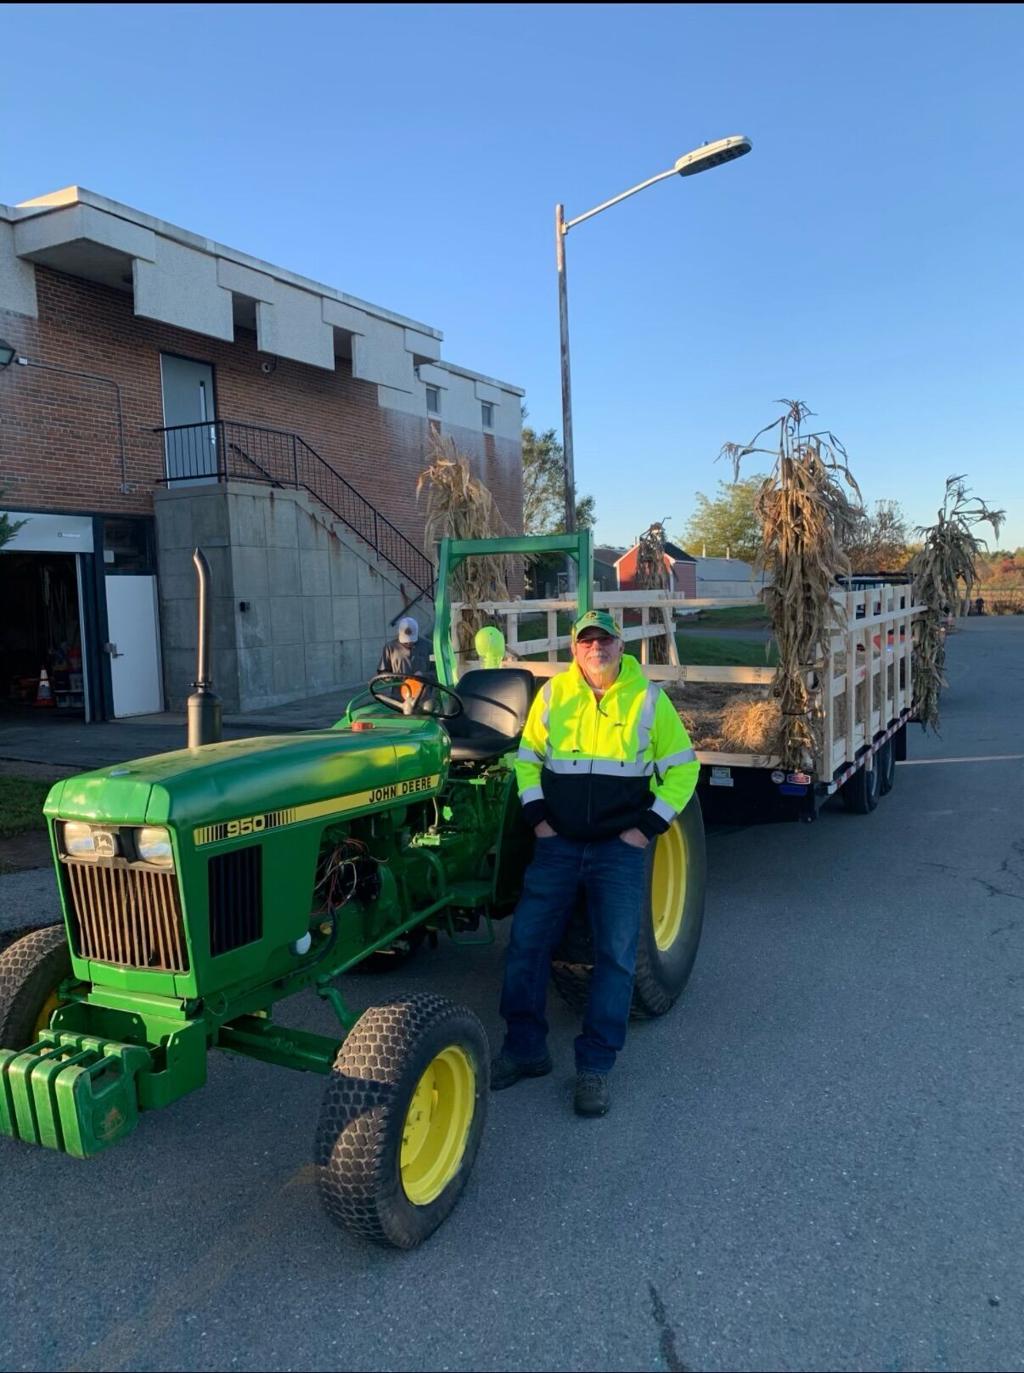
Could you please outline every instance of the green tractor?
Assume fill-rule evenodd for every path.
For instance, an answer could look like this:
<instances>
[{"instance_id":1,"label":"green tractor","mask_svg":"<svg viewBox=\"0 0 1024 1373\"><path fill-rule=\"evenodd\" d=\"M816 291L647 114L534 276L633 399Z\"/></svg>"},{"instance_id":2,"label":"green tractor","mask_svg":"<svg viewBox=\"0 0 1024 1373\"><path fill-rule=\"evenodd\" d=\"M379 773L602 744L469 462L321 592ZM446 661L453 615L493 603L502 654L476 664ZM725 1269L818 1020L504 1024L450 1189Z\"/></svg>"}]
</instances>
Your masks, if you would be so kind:
<instances>
[{"instance_id":1,"label":"green tractor","mask_svg":"<svg viewBox=\"0 0 1024 1373\"><path fill-rule=\"evenodd\" d=\"M563 550L578 560L581 611L590 604L590 535L442 543L434 644L438 685L402 700L394 677L377 677L334 727L306 733L207 743L58 781L45 803L64 924L28 933L0 955L0 1133L87 1159L131 1133L139 1117L204 1085L210 1049L221 1049L327 1078L314 1145L320 1193L330 1217L361 1236L408 1249L426 1238L451 1211L466 1183L485 1127L490 1054L483 1027L471 1011L435 994L401 996L353 1016L334 982L356 967L396 966L438 932L463 942L514 909L533 838L521 819L512 762L537 679L524 668L471 669L458 680L450 638L450 575L468 555ZM662 1015L683 989L696 955L703 914L705 854L697 799L650 852L635 999L638 1015ZM585 998L590 956L582 911L555 957L555 985L575 1005ZM273 1005L309 987L326 1000L338 1018L337 1033L325 1036L276 1024Z\"/></svg>"}]
</instances>

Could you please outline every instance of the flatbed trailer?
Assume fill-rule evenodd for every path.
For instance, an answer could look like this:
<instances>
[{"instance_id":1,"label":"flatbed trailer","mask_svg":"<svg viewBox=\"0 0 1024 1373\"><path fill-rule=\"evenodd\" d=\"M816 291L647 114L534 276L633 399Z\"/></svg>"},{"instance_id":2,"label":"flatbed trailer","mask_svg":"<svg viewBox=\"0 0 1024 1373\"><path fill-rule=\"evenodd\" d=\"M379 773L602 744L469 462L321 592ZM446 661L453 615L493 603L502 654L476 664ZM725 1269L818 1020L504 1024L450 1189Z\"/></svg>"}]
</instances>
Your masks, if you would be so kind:
<instances>
[{"instance_id":1,"label":"flatbed trailer","mask_svg":"<svg viewBox=\"0 0 1024 1373\"><path fill-rule=\"evenodd\" d=\"M778 756L696 748L701 768L698 790L704 811L711 819L741 812L758 817L815 818L822 805L838 792L849 810L867 814L893 786L895 764L907 757L907 724L913 720L913 621L926 607L914 603L910 579L848 578L833 592L838 628L818 663L808 670L808 681L820 720L820 754L812 771L785 771ZM641 667L651 681L767 687L774 679L774 667L688 665L679 661L674 631L678 617L724 606L761 606L760 600L692 600L667 592L593 592L593 604L620 614L629 609L640 613L640 624L625 629L627 643L638 641ZM576 605L568 600L481 602L476 608L503 617L509 649L537 676L548 676L565 668L570 636L557 633L557 614ZM541 638L520 638L519 619L544 614L547 632ZM667 641L669 663L650 664L649 644L662 635ZM455 620L469 606L454 603ZM527 655L542 653L547 661L527 661Z\"/></svg>"},{"instance_id":2,"label":"flatbed trailer","mask_svg":"<svg viewBox=\"0 0 1024 1373\"><path fill-rule=\"evenodd\" d=\"M739 809L772 811L775 815L814 819L822 805L839 792L848 809L862 814L873 810L879 798L893 789L895 763L907 759L907 725L913 721L913 621L925 608L913 603L910 581L852 580L832 595L842 629L832 634L827 652L808 674L808 684L820 713L820 755L813 770L786 771L778 756L696 749L701 768L698 790L706 813L712 816ZM664 668L645 668L651 677L687 682L710 682L735 685L769 685L775 673L772 667L682 667L668 674Z\"/></svg>"}]
</instances>

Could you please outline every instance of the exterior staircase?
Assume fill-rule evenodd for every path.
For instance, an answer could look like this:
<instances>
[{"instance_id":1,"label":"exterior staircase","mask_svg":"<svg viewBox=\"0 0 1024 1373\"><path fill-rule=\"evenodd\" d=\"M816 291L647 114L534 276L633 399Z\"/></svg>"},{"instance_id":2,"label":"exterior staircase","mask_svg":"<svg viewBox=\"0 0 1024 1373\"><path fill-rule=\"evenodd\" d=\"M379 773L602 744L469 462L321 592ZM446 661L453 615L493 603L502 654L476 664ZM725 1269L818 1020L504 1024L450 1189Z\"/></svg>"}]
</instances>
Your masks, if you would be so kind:
<instances>
[{"instance_id":1,"label":"exterior staircase","mask_svg":"<svg viewBox=\"0 0 1024 1373\"><path fill-rule=\"evenodd\" d=\"M432 597L435 577L432 561L300 436L294 433L222 420L157 429L165 444L167 485L213 479L222 482L233 479L265 482L276 487L304 490L412 585L419 596Z\"/></svg>"}]
</instances>

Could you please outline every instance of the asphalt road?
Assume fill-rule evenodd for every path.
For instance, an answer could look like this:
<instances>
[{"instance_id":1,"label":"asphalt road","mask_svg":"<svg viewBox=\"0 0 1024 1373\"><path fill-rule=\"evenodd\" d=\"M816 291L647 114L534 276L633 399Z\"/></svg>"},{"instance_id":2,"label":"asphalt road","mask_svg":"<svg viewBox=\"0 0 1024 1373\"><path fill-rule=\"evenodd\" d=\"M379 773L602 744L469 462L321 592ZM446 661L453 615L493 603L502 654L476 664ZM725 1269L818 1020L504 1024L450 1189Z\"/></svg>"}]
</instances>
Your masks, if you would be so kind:
<instances>
[{"instance_id":1,"label":"asphalt road","mask_svg":"<svg viewBox=\"0 0 1024 1373\"><path fill-rule=\"evenodd\" d=\"M1024 619L969 621L951 641L942 739L912 735L910 760L871 817L827 810L816 824L716 830L710 837L709 922L690 988L669 1017L635 1028L614 1078L614 1111L603 1121L578 1121L570 1111L572 1017L554 1007L555 1075L495 1096L475 1174L455 1214L425 1247L406 1255L369 1246L334 1228L320 1211L309 1167L321 1080L218 1055L205 1090L143 1120L134 1138L89 1165L0 1140L0 1364L5 1369L1012 1369L1024 1366L1024 1118L1020 1067L1024 1045ZM404 987L436 988L473 1006L496 1042L502 935L496 948L428 952L395 980L348 979L357 1006ZM287 1007L293 1022L328 1029L327 1011L310 998Z\"/></svg>"}]
</instances>

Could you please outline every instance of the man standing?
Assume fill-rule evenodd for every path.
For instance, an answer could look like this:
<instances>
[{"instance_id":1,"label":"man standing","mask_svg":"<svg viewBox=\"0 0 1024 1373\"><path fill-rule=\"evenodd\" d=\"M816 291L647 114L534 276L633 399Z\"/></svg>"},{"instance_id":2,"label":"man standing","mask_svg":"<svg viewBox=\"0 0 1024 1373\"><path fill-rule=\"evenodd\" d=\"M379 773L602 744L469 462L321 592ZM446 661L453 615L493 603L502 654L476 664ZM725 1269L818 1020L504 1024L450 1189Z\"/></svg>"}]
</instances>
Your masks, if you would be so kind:
<instances>
[{"instance_id":1,"label":"man standing","mask_svg":"<svg viewBox=\"0 0 1024 1373\"><path fill-rule=\"evenodd\" d=\"M418 621L409 615L399 619L396 638L384 644L377 672L399 674L407 676L418 674L432 676L428 644L420 640Z\"/></svg>"},{"instance_id":2,"label":"man standing","mask_svg":"<svg viewBox=\"0 0 1024 1373\"><path fill-rule=\"evenodd\" d=\"M574 1044L577 1072L574 1109L583 1116L604 1115L610 1107L608 1075L624 1043L630 1007L646 873L646 848L686 806L695 789L700 768L687 733L671 701L656 684L647 682L635 658L623 656L622 629L609 612L593 610L578 618L573 628L573 665L546 683L533 702L515 765L523 812L536 834L535 851L513 919L500 1008L507 1025L504 1045L492 1064L491 1086L496 1091L551 1072L545 1007L551 955L560 940L581 885L585 890L595 956L583 1031Z\"/></svg>"}]
</instances>

